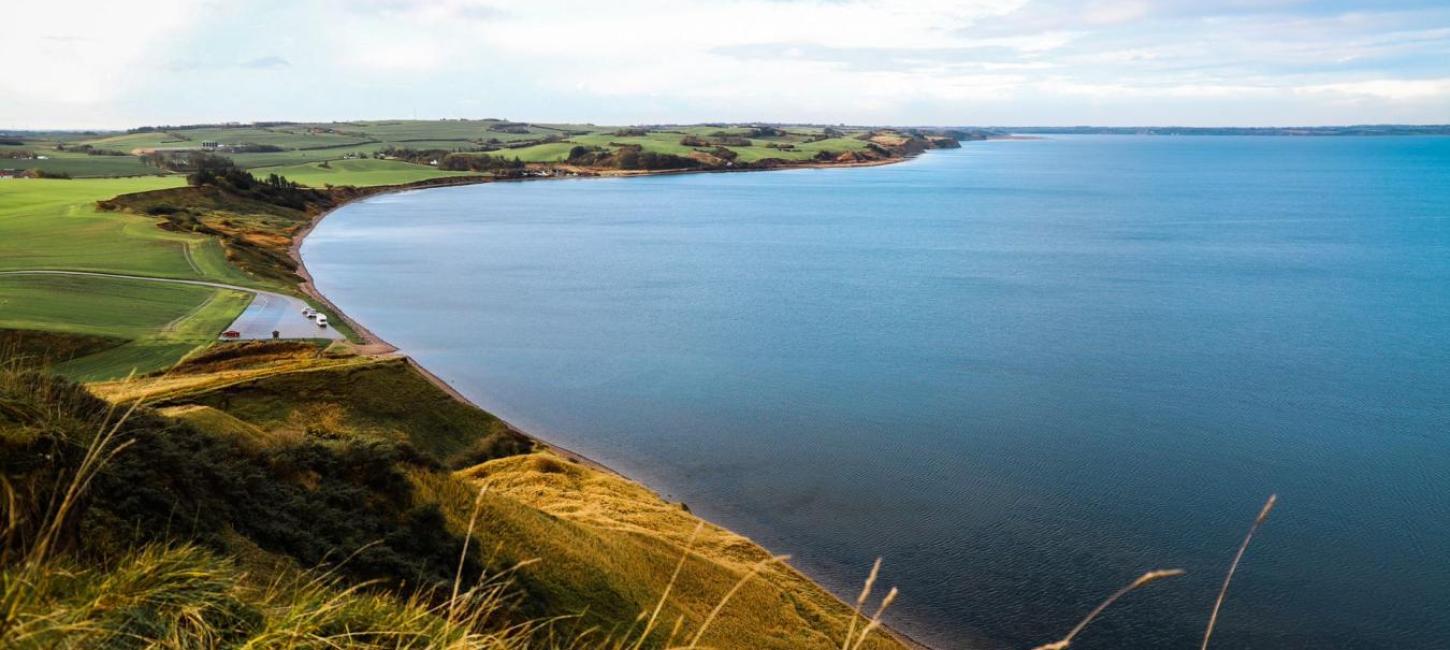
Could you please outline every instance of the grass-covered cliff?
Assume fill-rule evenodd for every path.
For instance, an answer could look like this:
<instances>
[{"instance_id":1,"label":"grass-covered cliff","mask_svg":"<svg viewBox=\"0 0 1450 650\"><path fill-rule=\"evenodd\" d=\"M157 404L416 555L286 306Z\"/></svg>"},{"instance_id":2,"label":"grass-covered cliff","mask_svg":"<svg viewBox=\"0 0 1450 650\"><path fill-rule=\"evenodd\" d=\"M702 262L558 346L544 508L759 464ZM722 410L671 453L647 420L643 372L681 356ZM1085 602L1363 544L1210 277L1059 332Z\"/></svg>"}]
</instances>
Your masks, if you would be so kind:
<instances>
[{"instance_id":1,"label":"grass-covered cliff","mask_svg":"<svg viewBox=\"0 0 1450 650\"><path fill-rule=\"evenodd\" d=\"M283 341L229 346L162 375L84 386L35 368L8 345L0 370L0 448L5 528L0 583L7 612L0 621L0 644L9 647L284 647L288 638L302 647L663 647L697 639L702 646L749 648L836 648L849 632L850 609L747 540L704 522L628 480L542 449L487 414L454 401L400 359L361 357ZM898 644L874 630L862 647L894 647Z\"/></svg>"}]
</instances>

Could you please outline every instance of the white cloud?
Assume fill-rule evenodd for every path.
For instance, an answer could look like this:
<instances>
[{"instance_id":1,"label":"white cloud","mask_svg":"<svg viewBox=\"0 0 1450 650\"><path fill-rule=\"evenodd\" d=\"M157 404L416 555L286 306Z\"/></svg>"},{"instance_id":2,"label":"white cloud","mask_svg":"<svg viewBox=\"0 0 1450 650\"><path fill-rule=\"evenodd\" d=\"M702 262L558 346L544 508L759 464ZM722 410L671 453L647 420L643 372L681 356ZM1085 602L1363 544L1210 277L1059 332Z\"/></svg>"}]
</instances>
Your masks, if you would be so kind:
<instances>
[{"instance_id":1,"label":"white cloud","mask_svg":"<svg viewBox=\"0 0 1450 650\"><path fill-rule=\"evenodd\" d=\"M1367 99L1394 101L1412 101L1438 98L1450 102L1450 78L1409 80L1401 79L1381 79L1311 85L1303 86L1295 89L1298 93L1311 94L1332 94ZM1450 112L1450 103L1444 107Z\"/></svg>"},{"instance_id":2,"label":"white cloud","mask_svg":"<svg viewBox=\"0 0 1450 650\"><path fill-rule=\"evenodd\" d=\"M1110 1L1099 1L1090 3L1083 13L1084 22L1094 25L1109 25L1123 23L1139 19L1147 15L1151 9L1151 4L1140 0L1112 0Z\"/></svg>"},{"instance_id":3,"label":"white cloud","mask_svg":"<svg viewBox=\"0 0 1450 650\"><path fill-rule=\"evenodd\" d=\"M194 4L179 0L151 0L131 2L11 2L4 8L6 49L13 61L0 68L0 93L14 100L25 100L62 104L101 104L123 93L149 72L147 61L164 54L177 44L174 35L186 33L185 27L195 18Z\"/></svg>"},{"instance_id":4,"label":"white cloud","mask_svg":"<svg viewBox=\"0 0 1450 650\"><path fill-rule=\"evenodd\" d=\"M6 22L23 26L7 42L24 63L0 68L0 127L229 119L343 119L371 116L501 116L546 120L681 121L751 119L958 123L1024 119L1077 124L1101 114L1142 123L1221 122L1225 115L1253 121L1257 106L1268 123L1305 115L1317 120L1364 120L1366 115L1421 122L1450 120L1450 7L1389 8L1368 0L1341 12L1290 0L627 0L607 3L482 0L260 0L247 4L171 0L51 1L6 6Z\"/></svg>"}]
</instances>

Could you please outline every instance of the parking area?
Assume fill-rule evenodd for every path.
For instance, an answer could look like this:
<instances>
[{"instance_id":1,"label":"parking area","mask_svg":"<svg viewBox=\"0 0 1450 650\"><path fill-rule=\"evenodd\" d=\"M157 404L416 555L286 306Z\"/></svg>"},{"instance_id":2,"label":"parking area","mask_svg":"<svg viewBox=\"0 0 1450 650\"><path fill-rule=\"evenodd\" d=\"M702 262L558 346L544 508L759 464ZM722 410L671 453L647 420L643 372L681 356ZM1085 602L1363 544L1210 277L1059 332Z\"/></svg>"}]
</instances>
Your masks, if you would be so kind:
<instances>
[{"instance_id":1,"label":"parking area","mask_svg":"<svg viewBox=\"0 0 1450 650\"><path fill-rule=\"evenodd\" d=\"M238 333L237 337L224 337L228 340L253 339L271 339L275 330L280 338L322 338L338 340L345 338L332 327L319 327L315 321L303 315L303 309L308 307L307 303L297 298L274 293L257 291L253 300L243 313L227 328Z\"/></svg>"}]
</instances>

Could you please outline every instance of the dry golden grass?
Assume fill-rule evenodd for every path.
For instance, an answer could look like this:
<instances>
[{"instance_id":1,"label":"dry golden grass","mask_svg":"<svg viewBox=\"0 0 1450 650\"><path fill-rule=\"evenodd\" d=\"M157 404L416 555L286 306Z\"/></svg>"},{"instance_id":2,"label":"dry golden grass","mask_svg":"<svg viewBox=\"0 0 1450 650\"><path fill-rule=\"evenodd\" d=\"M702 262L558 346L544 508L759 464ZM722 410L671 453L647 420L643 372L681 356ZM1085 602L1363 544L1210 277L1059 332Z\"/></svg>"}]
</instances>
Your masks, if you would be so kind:
<instances>
[{"instance_id":1,"label":"dry golden grass","mask_svg":"<svg viewBox=\"0 0 1450 650\"><path fill-rule=\"evenodd\" d=\"M366 357L316 357L299 359L292 358L277 360L257 365L212 372L180 373L169 373L157 376L87 384L95 395L114 403L129 403L144 397L153 401L171 400L194 394L218 390L232 385L283 374L332 370L370 365L387 361L384 359Z\"/></svg>"},{"instance_id":2,"label":"dry golden grass","mask_svg":"<svg viewBox=\"0 0 1450 650\"><path fill-rule=\"evenodd\" d=\"M902 648L902 644L882 631L879 615L861 623L849 607L746 538L703 521L638 484L613 474L562 459L548 451L491 461L455 474L474 485L488 484L478 525L496 538L521 540L520 546L502 550L509 558L538 560L521 570L521 575L558 585L567 594L592 594L603 587L622 603L618 614L641 614L636 627L691 647L770 649L774 648ZM440 501L453 501L452 512L466 512L463 495L455 487L453 496L439 495ZM877 609L883 609L895 598L894 590ZM658 599L667 590L669 599Z\"/></svg>"},{"instance_id":3,"label":"dry golden grass","mask_svg":"<svg viewBox=\"0 0 1450 650\"><path fill-rule=\"evenodd\" d=\"M787 637L772 640L769 612L748 606L762 574L781 559L767 556L734 578L729 590L698 591L699 575L724 569L698 554L695 539L723 532L697 519L683 547L667 544L644 551L647 555L677 554L667 581L641 586L657 590L657 597L631 627L555 631L565 619L538 619L510 623L509 587L514 579L537 562L525 561L494 575L464 576L470 545L465 542L450 592L444 599L434 590L403 592L372 589L369 583L345 585L330 568L297 571L275 565L267 568L274 578L258 582L235 561L191 546L147 545L100 566L53 551L73 507L81 502L93 476L127 445L115 435L139 401L117 417L108 418L36 527L15 519L16 507L6 507L12 518L3 531L7 555L0 564L0 646L22 648L135 646L162 649L226 647L261 648L355 648L439 650L565 650L577 648L608 650L799 647L835 647L828 637L808 637L823 642L803 645ZM503 511L482 486L472 497L464 537L471 540L484 522L496 522ZM855 634L854 614L842 648L892 647L871 634L880 626L880 615L896 596L894 588L878 606L876 615ZM524 462L524 471L564 476L580 468L550 462ZM699 603L712 606L686 642L693 623L688 613ZM463 483L446 475L438 485L460 489ZM745 631L734 629L742 614L753 626ZM21 527L38 531L17 544ZM16 493L3 482L5 500L13 503ZM640 574L620 575L615 580L640 579ZM253 565L271 564L265 557Z\"/></svg>"}]
</instances>

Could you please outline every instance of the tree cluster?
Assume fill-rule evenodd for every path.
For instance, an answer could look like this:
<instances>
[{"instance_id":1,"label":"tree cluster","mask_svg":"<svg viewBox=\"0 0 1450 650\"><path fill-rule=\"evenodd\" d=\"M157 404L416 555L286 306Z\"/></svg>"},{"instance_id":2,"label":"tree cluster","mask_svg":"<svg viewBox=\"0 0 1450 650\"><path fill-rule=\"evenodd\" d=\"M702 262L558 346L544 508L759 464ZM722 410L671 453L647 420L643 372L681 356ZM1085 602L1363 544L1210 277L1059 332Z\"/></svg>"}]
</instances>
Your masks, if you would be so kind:
<instances>
[{"instance_id":1,"label":"tree cluster","mask_svg":"<svg viewBox=\"0 0 1450 650\"><path fill-rule=\"evenodd\" d=\"M118 150L98 148L88 144L75 145L67 147L64 143L59 143L54 147L58 151L66 151L66 150L83 152L88 155L99 156L126 156L131 155L127 152Z\"/></svg>"},{"instance_id":2,"label":"tree cluster","mask_svg":"<svg viewBox=\"0 0 1450 650\"><path fill-rule=\"evenodd\" d=\"M238 167L230 158L209 154L194 154L189 159L193 170L187 177L188 184L197 187L214 187L247 197L301 210L319 198L316 191L304 188L280 175L271 173L263 180Z\"/></svg>"},{"instance_id":3,"label":"tree cluster","mask_svg":"<svg viewBox=\"0 0 1450 650\"><path fill-rule=\"evenodd\" d=\"M515 134L529 134L528 125L524 123L504 122L488 126L488 130L496 132Z\"/></svg>"},{"instance_id":4,"label":"tree cluster","mask_svg":"<svg viewBox=\"0 0 1450 650\"><path fill-rule=\"evenodd\" d=\"M439 169L451 171L492 172L524 169L525 163L517 157L511 159L504 156L494 156L483 154L464 153L442 149L417 149L390 146L375 152L377 157L401 160L415 164L436 165Z\"/></svg>"},{"instance_id":5,"label":"tree cluster","mask_svg":"<svg viewBox=\"0 0 1450 650\"><path fill-rule=\"evenodd\" d=\"M634 170L649 170L682 169L697 167L701 164L695 159L677 155L644 150L637 145L623 147L614 155L616 166L621 169Z\"/></svg>"},{"instance_id":6,"label":"tree cluster","mask_svg":"<svg viewBox=\"0 0 1450 650\"><path fill-rule=\"evenodd\" d=\"M687 146L697 147L720 146L752 146L753 142L748 137L721 132L712 135L708 138L702 138L688 134L681 139L680 144Z\"/></svg>"}]
</instances>

